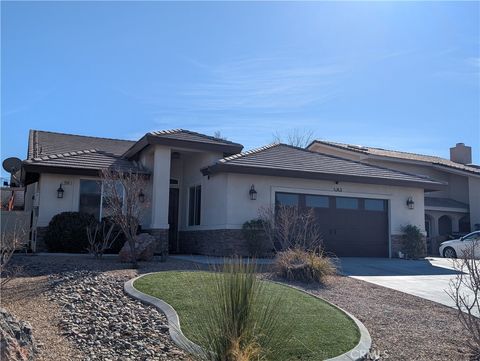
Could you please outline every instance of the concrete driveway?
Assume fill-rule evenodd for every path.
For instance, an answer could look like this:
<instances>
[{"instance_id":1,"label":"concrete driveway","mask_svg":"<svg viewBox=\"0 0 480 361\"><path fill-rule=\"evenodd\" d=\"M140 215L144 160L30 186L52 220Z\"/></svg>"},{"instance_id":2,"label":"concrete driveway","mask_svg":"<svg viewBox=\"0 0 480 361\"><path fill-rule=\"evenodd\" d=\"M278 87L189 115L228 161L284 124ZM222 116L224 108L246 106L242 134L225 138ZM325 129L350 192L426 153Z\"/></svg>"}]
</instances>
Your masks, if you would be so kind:
<instances>
[{"instance_id":1,"label":"concrete driveway","mask_svg":"<svg viewBox=\"0 0 480 361\"><path fill-rule=\"evenodd\" d=\"M448 290L450 281L455 278L459 271L454 269L451 259L437 258L429 258L415 261L410 260L375 258L341 258L341 272L347 276L396 290L442 304L451 307L455 307L453 300L449 297L446 291Z\"/></svg>"}]
</instances>

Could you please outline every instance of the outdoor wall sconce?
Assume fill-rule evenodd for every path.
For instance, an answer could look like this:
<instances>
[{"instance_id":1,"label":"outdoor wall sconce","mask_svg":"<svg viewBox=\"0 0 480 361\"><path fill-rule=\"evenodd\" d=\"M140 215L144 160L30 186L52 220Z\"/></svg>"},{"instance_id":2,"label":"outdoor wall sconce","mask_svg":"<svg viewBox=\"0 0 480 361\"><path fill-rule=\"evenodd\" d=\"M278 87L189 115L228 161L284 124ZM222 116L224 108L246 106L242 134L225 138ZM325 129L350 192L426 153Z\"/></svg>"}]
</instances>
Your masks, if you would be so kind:
<instances>
[{"instance_id":1,"label":"outdoor wall sconce","mask_svg":"<svg viewBox=\"0 0 480 361\"><path fill-rule=\"evenodd\" d=\"M59 188L57 190L57 198L59 199L63 198L64 194L64 189L62 188L62 184L60 184Z\"/></svg>"},{"instance_id":2,"label":"outdoor wall sconce","mask_svg":"<svg viewBox=\"0 0 480 361\"><path fill-rule=\"evenodd\" d=\"M138 196L139 198L140 203L144 203L145 199L145 195L141 189L140 192Z\"/></svg>"},{"instance_id":3,"label":"outdoor wall sconce","mask_svg":"<svg viewBox=\"0 0 480 361\"><path fill-rule=\"evenodd\" d=\"M407 207L410 209L414 209L414 202L412 197L408 197L407 201L406 202Z\"/></svg>"},{"instance_id":4,"label":"outdoor wall sconce","mask_svg":"<svg viewBox=\"0 0 480 361\"><path fill-rule=\"evenodd\" d=\"M251 200L256 200L257 198L257 192L254 187L253 183L250 189L249 194Z\"/></svg>"}]
</instances>

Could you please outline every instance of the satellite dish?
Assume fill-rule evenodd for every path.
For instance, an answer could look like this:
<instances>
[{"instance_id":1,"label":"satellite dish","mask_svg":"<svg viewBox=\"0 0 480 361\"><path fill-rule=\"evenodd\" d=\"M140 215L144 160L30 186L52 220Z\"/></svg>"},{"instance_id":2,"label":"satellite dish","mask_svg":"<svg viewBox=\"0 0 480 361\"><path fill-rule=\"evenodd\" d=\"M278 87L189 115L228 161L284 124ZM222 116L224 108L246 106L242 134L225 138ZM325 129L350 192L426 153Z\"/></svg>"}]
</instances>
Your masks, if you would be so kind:
<instances>
[{"instance_id":1,"label":"satellite dish","mask_svg":"<svg viewBox=\"0 0 480 361\"><path fill-rule=\"evenodd\" d=\"M22 161L18 158L14 157L10 157L10 158L5 159L2 164L4 170L13 175L14 174L18 172L21 168Z\"/></svg>"}]
</instances>

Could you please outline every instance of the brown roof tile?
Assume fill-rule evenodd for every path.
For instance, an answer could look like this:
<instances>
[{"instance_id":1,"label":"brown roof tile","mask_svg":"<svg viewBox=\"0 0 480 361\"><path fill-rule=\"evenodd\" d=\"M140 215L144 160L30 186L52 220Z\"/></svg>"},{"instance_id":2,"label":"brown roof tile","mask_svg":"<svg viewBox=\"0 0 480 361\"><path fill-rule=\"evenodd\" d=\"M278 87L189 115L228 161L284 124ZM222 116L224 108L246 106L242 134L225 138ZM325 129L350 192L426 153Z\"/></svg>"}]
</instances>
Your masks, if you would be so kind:
<instances>
[{"instance_id":1,"label":"brown roof tile","mask_svg":"<svg viewBox=\"0 0 480 361\"><path fill-rule=\"evenodd\" d=\"M277 175L284 174L290 176L321 178L330 179L341 178L359 182L367 180L380 184L399 183L404 185L413 184L421 184L427 188L434 186L442 187L444 184L430 178L371 165L334 156L326 155L316 152L283 144L274 144L224 158L204 170L205 174L211 174L220 171L247 172L265 174L269 173Z\"/></svg>"},{"instance_id":2,"label":"brown roof tile","mask_svg":"<svg viewBox=\"0 0 480 361\"><path fill-rule=\"evenodd\" d=\"M144 172L135 162L130 162L120 156L135 142L131 141L66 134L45 131L31 130L29 135L28 158L23 162L27 166L36 166L92 170L98 170L111 167L124 170L132 169Z\"/></svg>"},{"instance_id":3,"label":"brown roof tile","mask_svg":"<svg viewBox=\"0 0 480 361\"><path fill-rule=\"evenodd\" d=\"M480 167L465 165L440 157L399 151L390 150L379 148L356 145L319 140L316 140L311 143L320 143L346 150L359 153L376 156L402 159L407 160L423 162L450 168L469 172L477 174L480 174Z\"/></svg>"}]
</instances>

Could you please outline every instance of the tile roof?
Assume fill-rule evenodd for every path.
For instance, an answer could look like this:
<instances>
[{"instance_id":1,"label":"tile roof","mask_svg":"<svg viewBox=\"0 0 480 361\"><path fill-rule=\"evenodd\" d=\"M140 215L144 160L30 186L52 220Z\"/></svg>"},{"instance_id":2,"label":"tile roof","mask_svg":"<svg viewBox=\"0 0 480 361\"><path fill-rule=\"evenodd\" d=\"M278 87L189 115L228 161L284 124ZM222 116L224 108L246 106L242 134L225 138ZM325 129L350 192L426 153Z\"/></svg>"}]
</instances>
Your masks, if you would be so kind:
<instances>
[{"instance_id":1,"label":"tile roof","mask_svg":"<svg viewBox=\"0 0 480 361\"><path fill-rule=\"evenodd\" d=\"M229 141L225 139L219 138L214 137L191 131L183 129L174 129L170 130L154 131L147 133L150 135L163 138L170 139L180 140L192 142L196 142L213 144L222 145L231 145L243 147L241 144Z\"/></svg>"},{"instance_id":2,"label":"tile roof","mask_svg":"<svg viewBox=\"0 0 480 361\"><path fill-rule=\"evenodd\" d=\"M469 205L465 203L448 198L432 197L425 197L425 207L431 207L452 208L456 208L469 209Z\"/></svg>"},{"instance_id":3,"label":"tile roof","mask_svg":"<svg viewBox=\"0 0 480 361\"><path fill-rule=\"evenodd\" d=\"M231 171L240 171L248 168L252 173L261 169L274 171L277 173L284 171L294 176L295 172L302 176L308 177L307 174L320 178L325 177L331 179L338 177L343 177L358 181L362 179L376 179L376 183L386 183L399 182L405 184L410 182L430 186L442 186L444 184L427 177L420 176L376 166L334 156L327 155L312 151L283 144L273 144L256 149L221 159L211 166L204 170L204 173L220 171L222 168Z\"/></svg>"},{"instance_id":4,"label":"tile roof","mask_svg":"<svg viewBox=\"0 0 480 361\"><path fill-rule=\"evenodd\" d=\"M45 131L31 130L29 136L28 157L24 162L25 165L81 169L96 170L111 167L124 170L132 169L144 172L135 162L130 162L120 156L135 142L131 141L105 138L93 137L58 133Z\"/></svg>"},{"instance_id":5,"label":"tile roof","mask_svg":"<svg viewBox=\"0 0 480 361\"><path fill-rule=\"evenodd\" d=\"M172 130L154 131L147 133L139 140L123 153L123 156L130 159L136 157L138 153L142 151L147 146L156 144L165 145L175 148L184 148L220 152L229 155L239 153L243 149L243 145L223 139L210 136L183 129L174 129Z\"/></svg>"},{"instance_id":6,"label":"tile roof","mask_svg":"<svg viewBox=\"0 0 480 361\"><path fill-rule=\"evenodd\" d=\"M320 140L315 140L310 144L321 143L331 146L359 153L383 157L387 157L428 163L441 166L469 172L480 175L480 167L473 165L464 165L441 157L398 151L390 150L379 148L356 145Z\"/></svg>"}]
</instances>

